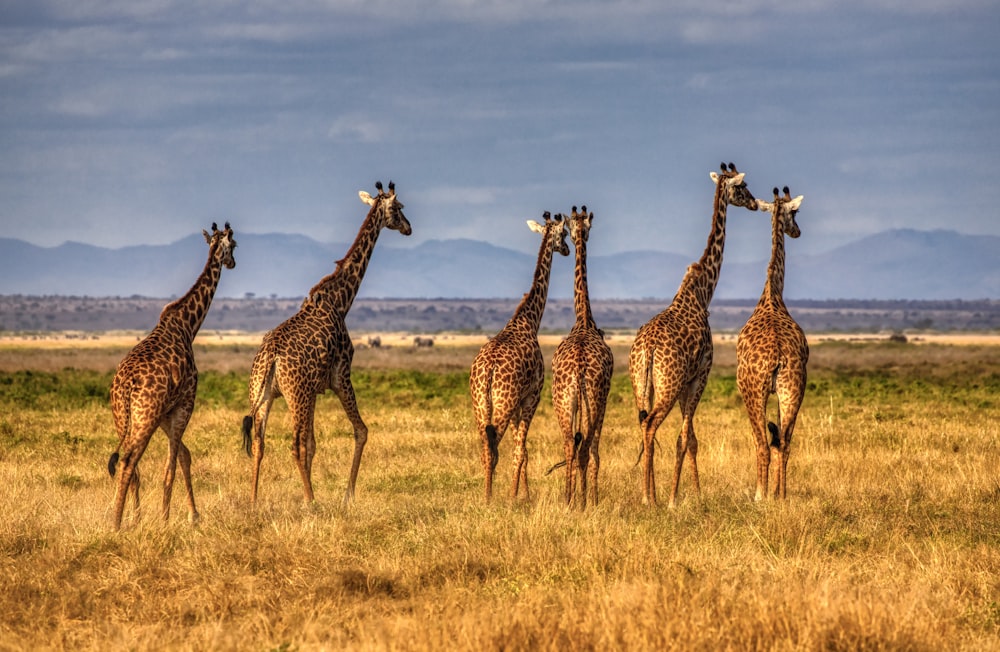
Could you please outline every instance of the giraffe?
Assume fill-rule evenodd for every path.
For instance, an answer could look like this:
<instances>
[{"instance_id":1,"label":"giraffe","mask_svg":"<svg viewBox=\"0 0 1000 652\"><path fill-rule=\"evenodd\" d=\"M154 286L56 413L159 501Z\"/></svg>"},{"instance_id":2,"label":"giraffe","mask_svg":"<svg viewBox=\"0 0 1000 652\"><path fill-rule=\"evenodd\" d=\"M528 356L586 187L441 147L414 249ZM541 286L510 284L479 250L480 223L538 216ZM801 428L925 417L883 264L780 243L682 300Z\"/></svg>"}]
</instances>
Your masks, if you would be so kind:
<instances>
[{"instance_id":1,"label":"giraffe","mask_svg":"<svg viewBox=\"0 0 1000 652\"><path fill-rule=\"evenodd\" d=\"M194 523L198 518L193 493L190 470L191 455L182 438L194 408L198 379L192 344L207 314L221 276L221 268L233 269L235 265L233 253L237 243L228 222L221 231L213 223L211 233L202 231L209 246L208 261L199 277L185 295L164 307L155 328L126 355L118 366L109 392L113 418L119 439L118 449L109 457L108 470L112 477L117 476L113 518L114 529L120 530L127 495L131 493L138 514L140 481L138 464L156 428L162 428L168 438L168 456L164 478L162 513L164 520L168 519L174 477L179 459L188 500L189 520Z\"/></svg>"},{"instance_id":2,"label":"giraffe","mask_svg":"<svg viewBox=\"0 0 1000 652\"><path fill-rule=\"evenodd\" d=\"M511 496L517 498L522 480L528 496L526 440L531 421L540 400L544 377L544 362L537 336L547 297L553 253L557 251L566 257L569 253L565 218L561 213L552 218L549 212L544 212L544 225L530 219L528 223L530 230L543 234L532 285L503 329L482 347L472 365L470 375L470 391L481 444L481 460L485 475L485 497L491 500L493 477L498 458L498 447L509 424L513 422L515 426L514 474Z\"/></svg>"},{"instance_id":3,"label":"giraffe","mask_svg":"<svg viewBox=\"0 0 1000 652\"><path fill-rule=\"evenodd\" d=\"M574 205L569 221L570 233L575 249L574 303L575 323L567 337L558 345L552 360L552 399L557 419L564 438L565 457L566 475L565 499L568 505L572 502L575 491L575 474L578 468L581 487L581 507L586 508L588 496L588 472L589 476L591 502L596 506L598 499L598 474L600 466L599 445L613 369L613 354L594 320L589 299L587 276L587 243L594 215L584 205L579 213Z\"/></svg>"},{"instance_id":4,"label":"giraffe","mask_svg":"<svg viewBox=\"0 0 1000 652\"><path fill-rule=\"evenodd\" d=\"M356 482L368 430L359 413L351 377L354 348L345 323L345 318L357 294L381 229L388 228L409 236L412 228L403 213L403 205L397 200L394 184L390 181L387 193L380 182L376 182L378 194L374 197L362 190L358 195L370 208L353 243L343 259L337 262L334 271L319 281L310 291L297 313L265 335L253 361L249 384L250 414L243 418L242 431L246 454L253 457L251 502L256 504L267 420L274 399L284 395L294 422L294 439L292 450L304 487L304 500L311 503L314 499L311 477L312 462L315 454L314 418L316 397L331 388L337 396L353 428L355 446L343 503L346 507L353 500Z\"/></svg>"},{"instance_id":5,"label":"giraffe","mask_svg":"<svg viewBox=\"0 0 1000 652\"><path fill-rule=\"evenodd\" d=\"M697 441L694 430L693 417L706 383L713 359L713 349L708 308L718 282L724 249L727 206L734 205L756 210L757 202L746 186L743 176L731 162L728 169L723 163L721 173L710 173L715 186L712 223L706 248L700 259L689 266L671 304L639 329L630 352L629 368L643 439L644 470L643 475L643 503L655 504L654 446L656 432L677 401L683 413L682 432L677 439L670 507L675 506L684 456L690 456L695 491L700 493L697 463Z\"/></svg>"},{"instance_id":6,"label":"giraffe","mask_svg":"<svg viewBox=\"0 0 1000 652\"><path fill-rule=\"evenodd\" d=\"M772 220L772 249L763 292L753 313L739 333L737 344L737 383L747 411L756 445L756 459L757 483L755 500L761 500L766 496L772 447L781 452L781 462L777 467L773 497L785 499L786 495L786 475L792 435L805 390L809 349L804 332L790 315L783 301L783 291L785 267L784 236L799 238L800 230L795 219L803 197L791 197L788 187L784 187L782 197L774 187L774 203L758 201L760 210L770 212ZM772 393L778 397L778 425L768 421L766 415L767 401Z\"/></svg>"}]
</instances>

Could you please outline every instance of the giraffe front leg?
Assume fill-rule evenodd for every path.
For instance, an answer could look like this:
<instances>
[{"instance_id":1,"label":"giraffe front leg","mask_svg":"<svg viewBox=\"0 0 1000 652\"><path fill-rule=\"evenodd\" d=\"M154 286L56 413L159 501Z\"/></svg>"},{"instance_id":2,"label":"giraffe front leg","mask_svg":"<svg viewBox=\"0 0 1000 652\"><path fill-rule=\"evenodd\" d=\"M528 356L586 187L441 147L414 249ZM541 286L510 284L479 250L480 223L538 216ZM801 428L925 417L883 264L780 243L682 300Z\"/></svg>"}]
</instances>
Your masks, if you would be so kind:
<instances>
[{"instance_id":1,"label":"giraffe front leg","mask_svg":"<svg viewBox=\"0 0 1000 652\"><path fill-rule=\"evenodd\" d=\"M308 504L314 501L314 494L311 479L311 460L309 456L309 440L313 438L314 418L316 395L311 392L304 396L287 396L289 406L292 410L294 427L294 436L292 448L293 455L303 484L303 501Z\"/></svg>"},{"instance_id":2,"label":"giraffe front leg","mask_svg":"<svg viewBox=\"0 0 1000 652\"><path fill-rule=\"evenodd\" d=\"M189 506L193 505L193 495L190 479L190 454L187 448L182 444L182 438L193 410L194 394L196 390L192 389L186 402L169 414L161 424L168 440L168 457L164 474L162 513L164 521L169 520L170 506L178 459L184 453L186 464L182 461L182 474L185 478L185 483L188 494Z\"/></svg>"},{"instance_id":3,"label":"giraffe front leg","mask_svg":"<svg viewBox=\"0 0 1000 652\"><path fill-rule=\"evenodd\" d=\"M181 441L178 456L187 494L189 514L189 522L196 523L199 521L200 517L195 504L191 473L191 457L189 449Z\"/></svg>"},{"instance_id":4,"label":"giraffe front leg","mask_svg":"<svg viewBox=\"0 0 1000 652\"><path fill-rule=\"evenodd\" d=\"M162 517L165 522L169 519L171 496L172 498L172 488L175 476L178 453L178 443L168 434L168 454L164 472L162 506Z\"/></svg>"},{"instance_id":5,"label":"giraffe front leg","mask_svg":"<svg viewBox=\"0 0 1000 652\"><path fill-rule=\"evenodd\" d=\"M368 438L368 429L361 417L358 410L355 393L350 378L348 369L347 375L341 378L340 382L335 385L334 390L340 401L347 416L353 427L354 439L354 449L347 486L343 500L343 506L347 506L354 500L356 484L363 452Z\"/></svg>"},{"instance_id":6,"label":"giraffe front leg","mask_svg":"<svg viewBox=\"0 0 1000 652\"><path fill-rule=\"evenodd\" d=\"M693 423L695 413L707 380L708 368L689 386L688 391L682 393L680 399L683 412L682 430L677 442L677 459L675 465L674 485L670 503L671 508L675 505L679 484L681 468L685 457L689 457L691 462L692 480L696 494L700 496L700 481L697 463L698 442Z\"/></svg>"}]
</instances>

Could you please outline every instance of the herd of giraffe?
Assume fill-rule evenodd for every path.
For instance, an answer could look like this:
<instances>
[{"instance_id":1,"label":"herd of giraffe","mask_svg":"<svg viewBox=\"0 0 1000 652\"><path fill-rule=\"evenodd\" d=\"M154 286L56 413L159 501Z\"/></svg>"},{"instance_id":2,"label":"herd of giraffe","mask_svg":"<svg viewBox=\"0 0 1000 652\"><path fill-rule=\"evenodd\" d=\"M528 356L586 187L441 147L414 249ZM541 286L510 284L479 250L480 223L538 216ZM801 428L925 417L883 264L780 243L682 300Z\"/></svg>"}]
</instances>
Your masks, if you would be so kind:
<instances>
[{"instance_id":1,"label":"herd of giraffe","mask_svg":"<svg viewBox=\"0 0 1000 652\"><path fill-rule=\"evenodd\" d=\"M790 316L782 298L784 271L784 236L799 237L795 218L803 196L792 198L787 187L770 202L754 198L733 163L710 175L715 185L711 231L702 258L690 265L671 304L639 329L630 352L629 370L642 437L643 503L655 504L654 451L656 430L679 401L683 424L677 443L670 506L675 505L683 462L689 456L695 490L700 492L693 418L712 364L713 352L708 308L718 281L724 248L727 207L732 205L772 214L772 249L764 290L737 343L737 380L757 447L757 501L767 496L771 448L780 452L773 495L784 499L790 443L805 387L808 347L802 330ZM542 237L532 285L505 327L483 345L470 368L470 393L480 441L486 499L490 499L500 443L509 425L515 426L512 497L528 492L527 435L542 392L546 368L537 336L545 306L554 254L569 256L568 234L575 249L574 302L576 322L552 357L552 403L564 441L565 459L554 467L566 466L565 499L568 505L576 500L578 478L580 507L598 503L599 446L613 370L613 355L593 317L588 294L586 250L594 214L574 206L570 215L544 213L543 222L527 221ZM267 421L274 398L285 397L294 425L292 452L302 478L305 501L314 500L311 472L315 449L314 416L317 396L330 388L338 397L353 427L355 446L343 502L352 502L368 430L359 412L350 375L354 348L344 321L360 287L380 231L387 228L408 236L412 231L390 181L387 192L379 181L375 197L363 191L358 196L370 207L353 244L333 272L313 286L298 312L265 335L253 361L249 384L249 412L242 424L244 446L252 461L251 501L256 503ZM209 308L224 267L235 268L233 229L227 224L204 234L209 246L208 261L189 292L163 309L157 325L119 364L110 390L111 406L120 444L109 460L108 471L117 478L112 524L119 530L128 495L139 508L138 463L153 433L161 427L168 437L168 458L164 476L162 516L168 518L176 464L180 460L191 522L198 520L191 480L191 454L181 440L193 410L198 380L192 345ZM766 418L769 395L778 395L777 425Z\"/></svg>"}]
</instances>

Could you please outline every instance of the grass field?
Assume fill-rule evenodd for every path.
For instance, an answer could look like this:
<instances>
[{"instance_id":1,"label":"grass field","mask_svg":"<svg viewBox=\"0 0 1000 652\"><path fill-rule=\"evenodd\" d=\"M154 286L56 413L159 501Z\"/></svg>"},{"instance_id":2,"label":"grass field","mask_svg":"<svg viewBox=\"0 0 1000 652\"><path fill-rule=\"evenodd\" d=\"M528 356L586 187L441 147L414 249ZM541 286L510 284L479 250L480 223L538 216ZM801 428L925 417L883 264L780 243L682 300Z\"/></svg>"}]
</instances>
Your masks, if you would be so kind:
<instances>
[{"instance_id":1,"label":"grass field","mask_svg":"<svg viewBox=\"0 0 1000 652\"><path fill-rule=\"evenodd\" d=\"M602 442L601 503L582 513L561 502L563 476L543 472L563 455L547 389L529 437L529 501L509 500L511 438L503 440L494 502L486 504L466 383L477 342L442 338L429 350L399 345L357 351L354 382L370 434L353 507L340 508L352 443L349 425L332 394L321 397L317 411L316 503L306 506L290 451L290 421L280 400L272 414L258 507L249 508L250 462L241 448L240 422L245 412L247 372L259 337L203 338L196 351L201 372L198 404L187 432L201 522L189 525L179 482L168 523L158 516L166 438L158 433L143 458L143 511L118 534L109 528L113 486L105 465L117 442L106 397L115 365L135 338L41 342L6 339L0 350L0 650L192 649L213 650L407 649L1000 650L1000 343L994 338L957 343L817 342L811 347L810 384L793 445L786 502L755 503L751 435L735 384L734 342L717 343L716 365L696 417L703 494L695 496L685 474L678 508L641 506L638 435L627 372L627 337L613 340L617 368ZM662 504L680 417L674 412L660 430L657 466ZM547 360L558 337L545 342Z\"/></svg>"}]
</instances>

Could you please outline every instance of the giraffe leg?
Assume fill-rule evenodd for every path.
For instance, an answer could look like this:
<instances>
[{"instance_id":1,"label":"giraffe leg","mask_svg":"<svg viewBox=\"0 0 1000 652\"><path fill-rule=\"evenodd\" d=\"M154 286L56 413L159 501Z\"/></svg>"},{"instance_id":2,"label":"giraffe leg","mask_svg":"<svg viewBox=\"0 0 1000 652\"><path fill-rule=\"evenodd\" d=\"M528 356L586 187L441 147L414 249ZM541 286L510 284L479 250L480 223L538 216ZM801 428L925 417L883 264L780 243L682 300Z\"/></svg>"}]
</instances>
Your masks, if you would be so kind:
<instances>
[{"instance_id":1,"label":"giraffe leg","mask_svg":"<svg viewBox=\"0 0 1000 652\"><path fill-rule=\"evenodd\" d=\"M588 494L588 474L590 466L591 456L591 439L585 438L581 443L577 455L577 463L579 470L580 483L581 487L580 496L580 506L581 510L585 510L587 506Z\"/></svg>"},{"instance_id":2,"label":"giraffe leg","mask_svg":"<svg viewBox=\"0 0 1000 652\"><path fill-rule=\"evenodd\" d=\"M531 419L529 418L522 418L516 425L514 436L513 466L514 468L511 497L515 498L519 497L522 480L525 491L525 499L530 498L530 494L528 486L527 469L528 458L527 445L527 437L530 426Z\"/></svg>"},{"instance_id":3,"label":"giraffe leg","mask_svg":"<svg viewBox=\"0 0 1000 652\"><path fill-rule=\"evenodd\" d=\"M162 508L162 517L165 522L169 519L170 505L172 494L173 483L175 476L178 454L178 441L168 432L168 453L165 467L163 485Z\"/></svg>"},{"instance_id":4,"label":"giraffe leg","mask_svg":"<svg viewBox=\"0 0 1000 652\"><path fill-rule=\"evenodd\" d=\"M564 453L566 461L565 486L565 500L568 506L572 503L575 493L576 472L575 468L580 442L572 431L572 428L567 428L563 431L567 433L564 437Z\"/></svg>"},{"instance_id":5,"label":"giraffe leg","mask_svg":"<svg viewBox=\"0 0 1000 652\"><path fill-rule=\"evenodd\" d=\"M654 466L655 442L655 434L669 412L669 408L665 409L656 406L641 425L643 429L643 460L644 464L643 485L643 504L650 505L656 505L655 471Z\"/></svg>"},{"instance_id":6,"label":"giraffe leg","mask_svg":"<svg viewBox=\"0 0 1000 652\"><path fill-rule=\"evenodd\" d=\"M759 501L765 498L768 492L770 460L771 456L770 445L770 436L767 430L766 406L768 397L767 389L756 388L752 389L748 388L741 391L748 416L756 449L756 486L755 501Z\"/></svg>"},{"instance_id":7,"label":"giraffe leg","mask_svg":"<svg viewBox=\"0 0 1000 652\"><path fill-rule=\"evenodd\" d=\"M200 517L196 507L194 498L191 474L191 457L189 449L181 442L179 446L178 458L180 465L187 495L189 514L189 521L192 523L197 523Z\"/></svg>"},{"instance_id":8,"label":"giraffe leg","mask_svg":"<svg viewBox=\"0 0 1000 652\"><path fill-rule=\"evenodd\" d=\"M350 470L348 482L343 501L344 506L349 505L354 499L356 483L363 452L368 438L368 429L358 410L355 393L351 382L349 366L346 372L334 386L334 392L338 397L353 428L355 445Z\"/></svg>"},{"instance_id":9,"label":"giraffe leg","mask_svg":"<svg viewBox=\"0 0 1000 652\"><path fill-rule=\"evenodd\" d=\"M494 424L488 424L480 427L481 445L481 460L484 471L485 481L485 497L488 502L492 497L492 490L495 472L499 457L499 446L513 417L508 411L503 411Z\"/></svg>"},{"instance_id":10,"label":"giraffe leg","mask_svg":"<svg viewBox=\"0 0 1000 652\"><path fill-rule=\"evenodd\" d=\"M779 394L780 417L779 434L779 449L781 457L777 470L776 483L774 489L774 498L786 499L786 490L787 466L790 453L790 447L799 409L801 405L802 395L801 391L787 394ZM804 387L804 380L801 385Z\"/></svg>"},{"instance_id":11,"label":"giraffe leg","mask_svg":"<svg viewBox=\"0 0 1000 652\"><path fill-rule=\"evenodd\" d=\"M303 485L303 496L306 503L314 502L314 494L311 481L311 459L308 452L310 439L314 438L313 430L314 426L315 395L310 393L306 396L287 397L289 404L293 409L294 435L292 451L298 468Z\"/></svg>"},{"instance_id":12,"label":"giraffe leg","mask_svg":"<svg viewBox=\"0 0 1000 652\"><path fill-rule=\"evenodd\" d=\"M592 463L589 470L590 482L591 503L596 507L598 504L598 482L600 463L599 445L603 426L604 417L602 413L598 419L590 448L590 454L592 459Z\"/></svg>"},{"instance_id":13,"label":"giraffe leg","mask_svg":"<svg viewBox=\"0 0 1000 652\"><path fill-rule=\"evenodd\" d=\"M120 530L127 496L130 492L135 506L135 513L137 518L139 511L139 484L138 463L155 429L148 426L136 431L140 433L135 437L126 437L121 446L121 451L116 476L117 480L113 519L114 530Z\"/></svg>"},{"instance_id":14,"label":"giraffe leg","mask_svg":"<svg viewBox=\"0 0 1000 652\"><path fill-rule=\"evenodd\" d=\"M682 430L677 442L675 469L672 492L669 506L674 508L679 487L681 469L685 457L689 457L691 462L692 479L695 492L700 495L700 483L697 460L698 443L693 424L694 416L696 410L707 379L707 370L698 377L680 397L683 413Z\"/></svg>"},{"instance_id":15,"label":"giraffe leg","mask_svg":"<svg viewBox=\"0 0 1000 652\"><path fill-rule=\"evenodd\" d=\"M272 402L271 398L263 403L257 411L252 415L252 473L251 496L251 504L255 505L257 501L260 471L265 449L264 440L264 436Z\"/></svg>"},{"instance_id":16,"label":"giraffe leg","mask_svg":"<svg viewBox=\"0 0 1000 652\"><path fill-rule=\"evenodd\" d=\"M190 404L182 405L167 416L161 424L168 440L168 456L164 476L162 514L164 521L168 520L169 516L173 484L175 476L178 457L183 446L182 441L183 434L189 421L193 408L194 393L190 397ZM183 448L186 454L187 468L186 472L182 463L182 470L189 493L189 505L193 505L193 497L190 487L190 454L186 447Z\"/></svg>"}]
</instances>

